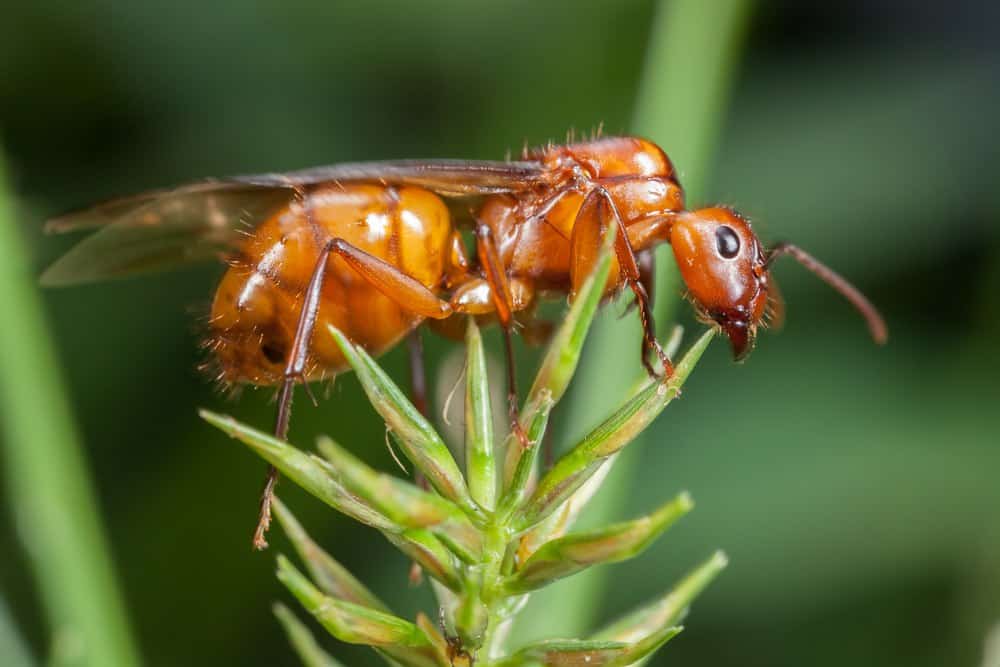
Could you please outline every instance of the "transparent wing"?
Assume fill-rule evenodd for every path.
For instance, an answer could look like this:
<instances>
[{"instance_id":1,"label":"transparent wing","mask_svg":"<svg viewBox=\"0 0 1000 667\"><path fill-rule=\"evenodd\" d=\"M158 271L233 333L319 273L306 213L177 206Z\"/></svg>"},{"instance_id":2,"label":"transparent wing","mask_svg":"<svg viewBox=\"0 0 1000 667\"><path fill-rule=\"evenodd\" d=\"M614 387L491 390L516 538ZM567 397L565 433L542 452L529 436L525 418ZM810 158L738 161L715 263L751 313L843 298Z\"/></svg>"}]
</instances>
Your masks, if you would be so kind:
<instances>
[{"instance_id":1,"label":"transparent wing","mask_svg":"<svg viewBox=\"0 0 1000 667\"><path fill-rule=\"evenodd\" d=\"M380 182L421 186L445 196L483 195L526 190L543 182L547 172L540 163L531 161L513 162L454 160L403 160L400 161L348 163L312 168L293 172L242 176L234 178L233 182L269 186L313 185L330 182Z\"/></svg>"},{"instance_id":2,"label":"transparent wing","mask_svg":"<svg viewBox=\"0 0 1000 667\"><path fill-rule=\"evenodd\" d=\"M44 272L40 280L44 286L62 286L122 277L129 275L166 269L195 262L216 259L233 251L253 225L276 212L289 201L292 195L290 190L238 184L204 183L98 205L91 209L52 220L47 225L48 230L61 231L98 227L97 231L78 243Z\"/></svg>"},{"instance_id":3,"label":"transparent wing","mask_svg":"<svg viewBox=\"0 0 1000 667\"><path fill-rule=\"evenodd\" d=\"M216 258L237 249L244 233L289 202L298 188L337 182L373 182L422 186L447 197L466 197L525 190L542 183L546 173L539 163L447 160L352 163L313 168L295 172L251 175L198 183L112 200L49 220L45 230L56 233L89 229L97 230L43 272L41 283L47 286L61 286L121 277Z\"/></svg>"}]
</instances>

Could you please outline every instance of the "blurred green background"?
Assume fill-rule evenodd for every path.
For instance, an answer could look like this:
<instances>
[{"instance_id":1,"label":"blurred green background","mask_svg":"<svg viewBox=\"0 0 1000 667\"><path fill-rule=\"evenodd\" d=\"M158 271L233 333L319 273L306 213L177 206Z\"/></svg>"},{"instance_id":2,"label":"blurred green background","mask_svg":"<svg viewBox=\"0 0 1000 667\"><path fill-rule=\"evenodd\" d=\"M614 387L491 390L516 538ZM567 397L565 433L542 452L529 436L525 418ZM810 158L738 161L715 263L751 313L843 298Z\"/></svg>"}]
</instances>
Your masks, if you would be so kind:
<instances>
[{"instance_id":1,"label":"blurred green background","mask_svg":"<svg viewBox=\"0 0 1000 667\"><path fill-rule=\"evenodd\" d=\"M631 492L619 515L639 513L678 489L690 489L698 509L640 559L612 570L593 604L594 620L607 619L662 589L718 546L730 553L731 567L697 603L684 633L652 661L663 665L981 665L988 634L1000 635L1000 234L1000 58L998 6L967 0L950 3L852 0L814 5L785 0L755 3L701 202L727 202L748 213L764 241L794 240L855 281L886 312L891 344L876 349L848 305L791 261L776 269L789 306L786 330L763 336L747 364L735 366L718 342L691 379L683 399L660 419L626 482ZM38 272L74 241L40 234L46 216L104 197L212 175L279 170L349 160L419 157L491 158L602 123L610 134L629 130L654 13L652 2L426 2L419 9L404 2L40 2L6 6L0 30L0 138L32 267ZM197 371L199 327L220 268L208 268L42 294L130 615L146 663L154 665L295 664L269 608L271 600L287 597L273 577L273 553L251 554L247 546L264 465L195 417L198 405L229 412L257 425L271 424L271 391L249 391L236 403L217 395ZM428 591L406 586L406 562L384 541L285 485L282 493L320 542L407 616L432 604ZM291 434L302 445L323 430L390 470L381 426L352 377L344 376L317 410L300 399ZM15 628L35 656L48 653L47 625L11 511L17 494L7 493L8 513L0 528L0 625ZM370 652L329 643L348 665L379 664ZM427 335L432 371L456 346ZM407 377L402 348L385 359L398 378ZM538 355L521 347L524 374ZM673 105L683 111L686 90L673 90ZM571 435L593 423L558 423Z\"/></svg>"}]
</instances>

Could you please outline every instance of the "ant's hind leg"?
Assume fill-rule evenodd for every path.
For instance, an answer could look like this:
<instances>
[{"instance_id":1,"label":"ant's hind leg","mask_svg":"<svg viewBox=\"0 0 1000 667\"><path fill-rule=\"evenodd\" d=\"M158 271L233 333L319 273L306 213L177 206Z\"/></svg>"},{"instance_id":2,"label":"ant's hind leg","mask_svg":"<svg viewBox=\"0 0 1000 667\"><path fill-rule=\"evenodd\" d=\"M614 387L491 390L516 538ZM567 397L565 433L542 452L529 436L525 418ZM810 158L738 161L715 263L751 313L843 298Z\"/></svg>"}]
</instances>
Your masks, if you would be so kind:
<instances>
[{"instance_id":1,"label":"ant's hind leg","mask_svg":"<svg viewBox=\"0 0 1000 667\"><path fill-rule=\"evenodd\" d=\"M319 308L319 302L331 248L328 243L321 251L306 291L295 334L286 362L281 388L279 393L277 413L274 431L275 437L281 440L287 440L287 435L294 389L296 381L304 378L309 347ZM274 465L269 465L264 487L261 495L258 520L253 539L253 547L259 551L268 546L265 537L271 518L271 509L278 472Z\"/></svg>"},{"instance_id":2,"label":"ant's hind leg","mask_svg":"<svg viewBox=\"0 0 1000 667\"><path fill-rule=\"evenodd\" d=\"M280 439L286 439L295 382L304 377L309 348L318 313L323 283L330 254L336 254L342 258L366 281L406 310L425 317L444 318L453 313L450 304L437 298L428 288L396 267L359 249L340 238L335 238L324 244L317 259L316 267L308 285L295 336L289 354L279 395L275 434ZM267 546L264 536L270 524L271 506L277 471L271 466L269 470L261 500L258 523L253 542L255 548L262 549Z\"/></svg>"}]
</instances>

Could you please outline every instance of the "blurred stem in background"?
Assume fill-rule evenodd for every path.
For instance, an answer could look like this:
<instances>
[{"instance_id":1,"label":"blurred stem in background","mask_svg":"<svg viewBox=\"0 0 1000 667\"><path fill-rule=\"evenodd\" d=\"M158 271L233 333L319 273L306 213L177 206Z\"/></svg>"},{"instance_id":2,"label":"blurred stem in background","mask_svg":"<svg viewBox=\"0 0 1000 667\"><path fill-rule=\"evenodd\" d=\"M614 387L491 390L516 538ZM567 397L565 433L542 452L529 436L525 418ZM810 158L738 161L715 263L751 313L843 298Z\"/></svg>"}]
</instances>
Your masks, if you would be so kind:
<instances>
[{"instance_id":1,"label":"blurred stem in background","mask_svg":"<svg viewBox=\"0 0 1000 667\"><path fill-rule=\"evenodd\" d=\"M111 665L128 667L139 662L117 586L86 465L63 390L26 253L13 218L13 204L7 190L4 166L0 161L0 299L3 320L0 329L0 423L9 505L23 539L47 613L52 641L50 663L56 665Z\"/></svg>"},{"instance_id":2,"label":"blurred stem in background","mask_svg":"<svg viewBox=\"0 0 1000 667\"><path fill-rule=\"evenodd\" d=\"M659 2L655 15L632 128L636 134L650 138L669 154L685 188L688 206L698 205L713 157L751 6L751 0L676 0ZM611 407L606 400L624 394L637 377L641 337L636 316L618 320L616 308L607 308L592 330L566 420L575 433L592 425L593 415L605 414ZM578 636L593 626L600 617L600 602L607 582L604 568L580 574L566 585L554 587L520 618L522 631L541 627L547 635ZM624 509L636 470L642 442L635 442L626 456L617 462L601 493L592 502L587 517L602 524L615 519ZM664 340L675 317L680 283L671 249L662 245L656 254L655 318L658 336Z\"/></svg>"},{"instance_id":3,"label":"blurred stem in background","mask_svg":"<svg viewBox=\"0 0 1000 667\"><path fill-rule=\"evenodd\" d=\"M3 660L4 667L30 667L34 664L27 646L20 634L16 622L12 616L4 598L0 596L0 656Z\"/></svg>"}]
</instances>

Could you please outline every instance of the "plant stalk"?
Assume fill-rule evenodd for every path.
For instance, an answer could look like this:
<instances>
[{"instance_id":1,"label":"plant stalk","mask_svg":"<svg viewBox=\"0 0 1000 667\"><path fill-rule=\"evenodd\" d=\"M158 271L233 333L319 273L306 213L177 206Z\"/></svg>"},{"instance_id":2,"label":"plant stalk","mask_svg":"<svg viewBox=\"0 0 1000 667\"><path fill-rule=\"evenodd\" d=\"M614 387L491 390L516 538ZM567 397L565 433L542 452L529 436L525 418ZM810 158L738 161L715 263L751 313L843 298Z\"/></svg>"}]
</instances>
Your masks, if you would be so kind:
<instances>
[{"instance_id":1,"label":"plant stalk","mask_svg":"<svg viewBox=\"0 0 1000 667\"><path fill-rule=\"evenodd\" d=\"M32 273L7 192L4 165L0 162L0 287L3 321L0 331L0 427L7 493L43 599L52 639L50 662L56 665L112 665L126 667L139 664L138 652L131 634L85 458L60 381L57 362L47 332Z\"/></svg>"}]
</instances>

